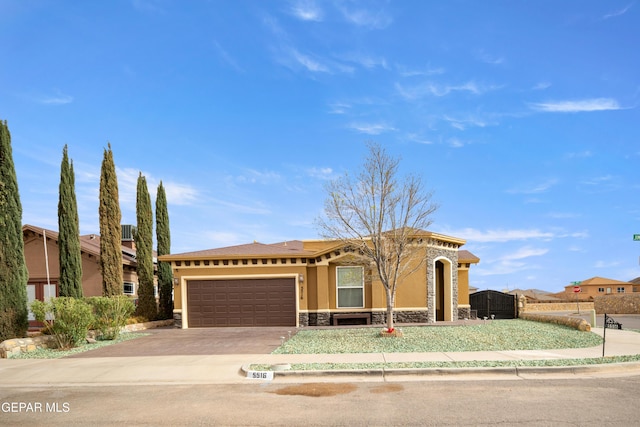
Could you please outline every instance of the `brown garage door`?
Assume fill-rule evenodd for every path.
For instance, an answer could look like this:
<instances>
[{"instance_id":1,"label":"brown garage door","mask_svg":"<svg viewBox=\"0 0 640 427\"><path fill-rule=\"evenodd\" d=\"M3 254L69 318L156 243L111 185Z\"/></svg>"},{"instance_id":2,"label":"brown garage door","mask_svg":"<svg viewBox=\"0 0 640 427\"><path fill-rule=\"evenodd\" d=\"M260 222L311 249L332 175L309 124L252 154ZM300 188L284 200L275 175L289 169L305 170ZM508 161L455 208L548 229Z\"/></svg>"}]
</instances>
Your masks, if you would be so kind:
<instances>
[{"instance_id":1,"label":"brown garage door","mask_svg":"<svg viewBox=\"0 0 640 427\"><path fill-rule=\"evenodd\" d=\"M189 327L273 326L296 326L295 280L287 278L268 279L210 280L188 280L187 285L188 323Z\"/></svg>"}]
</instances>

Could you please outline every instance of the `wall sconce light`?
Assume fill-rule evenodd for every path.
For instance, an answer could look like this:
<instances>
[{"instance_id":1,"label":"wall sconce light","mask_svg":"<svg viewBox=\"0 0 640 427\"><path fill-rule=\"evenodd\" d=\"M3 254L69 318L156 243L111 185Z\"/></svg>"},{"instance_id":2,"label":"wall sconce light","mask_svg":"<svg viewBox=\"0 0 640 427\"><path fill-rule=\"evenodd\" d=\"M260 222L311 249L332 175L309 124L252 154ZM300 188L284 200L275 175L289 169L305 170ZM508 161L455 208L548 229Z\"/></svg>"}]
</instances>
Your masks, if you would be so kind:
<instances>
[{"instance_id":1,"label":"wall sconce light","mask_svg":"<svg viewBox=\"0 0 640 427\"><path fill-rule=\"evenodd\" d=\"M173 280L173 284L176 286L179 286L180 284L180 282L178 278L174 278Z\"/></svg>"},{"instance_id":2,"label":"wall sconce light","mask_svg":"<svg viewBox=\"0 0 640 427\"><path fill-rule=\"evenodd\" d=\"M300 282L304 282L304 275L302 274L299 275L299 280Z\"/></svg>"}]
</instances>

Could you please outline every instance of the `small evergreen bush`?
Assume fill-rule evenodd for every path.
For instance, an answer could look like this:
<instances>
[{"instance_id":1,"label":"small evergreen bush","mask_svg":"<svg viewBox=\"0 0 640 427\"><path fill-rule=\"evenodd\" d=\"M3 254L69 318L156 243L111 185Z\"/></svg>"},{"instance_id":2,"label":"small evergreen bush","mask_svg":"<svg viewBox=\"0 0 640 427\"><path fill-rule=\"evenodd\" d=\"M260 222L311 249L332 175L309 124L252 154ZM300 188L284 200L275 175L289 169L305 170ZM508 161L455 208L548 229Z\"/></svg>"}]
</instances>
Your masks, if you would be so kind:
<instances>
[{"instance_id":1,"label":"small evergreen bush","mask_svg":"<svg viewBox=\"0 0 640 427\"><path fill-rule=\"evenodd\" d=\"M113 340L118 338L120 333L121 328L125 326L129 317L135 309L133 301L128 297L123 295L108 297L94 297L86 298L86 301L92 306L94 317L93 328L98 334L98 338L105 340Z\"/></svg>"},{"instance_id":2,"label":"small evergreen bush","mask_svg":"<svg viewBox=\"0 0 640 427\"><path fill-rule=\"evenodd\" d=\"M57 348L62 349L68 349L76 346L85 340L90 326L93 321L93 315L91 306L81 299L66 297L58 297L45 302L36 300L32 302L31 309L37 321L44 323L46 327L56 339Z\"/></svg>"}]
</instances>

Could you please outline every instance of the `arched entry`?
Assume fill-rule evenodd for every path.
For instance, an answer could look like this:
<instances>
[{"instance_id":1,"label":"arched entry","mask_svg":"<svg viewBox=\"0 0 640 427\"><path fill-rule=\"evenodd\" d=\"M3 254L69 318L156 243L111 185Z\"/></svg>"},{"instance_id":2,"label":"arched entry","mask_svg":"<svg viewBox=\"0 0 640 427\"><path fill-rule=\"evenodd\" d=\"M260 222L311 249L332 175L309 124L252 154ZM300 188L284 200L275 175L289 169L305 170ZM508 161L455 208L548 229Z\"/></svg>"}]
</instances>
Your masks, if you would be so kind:
<instances>
[{"instance_id":1,"label":"arched entry","mask_svg":"<svg viewBox=\"0 0 640 427\"><path fill-rule=\"evenodd\" d=\"M445 258L440 258L435 261L435 303L436 321L452 321L452 273L451 262Z\"/></svg>"}]
</instances>

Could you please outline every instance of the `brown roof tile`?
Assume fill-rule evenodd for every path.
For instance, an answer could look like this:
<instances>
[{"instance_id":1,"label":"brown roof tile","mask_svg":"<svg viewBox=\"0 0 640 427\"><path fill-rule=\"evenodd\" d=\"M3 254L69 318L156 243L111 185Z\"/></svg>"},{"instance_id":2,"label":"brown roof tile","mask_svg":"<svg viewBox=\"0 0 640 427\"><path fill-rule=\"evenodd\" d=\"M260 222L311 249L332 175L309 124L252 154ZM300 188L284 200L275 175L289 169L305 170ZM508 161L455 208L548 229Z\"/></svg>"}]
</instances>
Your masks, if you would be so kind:
<instances>
[{"instance_id":1,"label":"brown roof tile","mask_svg":"<svg viewBox=\"0 0 640 427\"><path fill-rule=\"evenodd\" d=\"M316 252L304 250L302 241L296 240L269 244L265 244L257 242L249 244L245 244L192 252L170 255L172 258L204 257L213 256L217 257L236 256L310 256Z\"/></svg>"},{"instance_id":2,"label":"brown roof tile","mask_svg":"<svg viewBox=\"0 0 640 427\"><path fill-rule=\"evenodd\" d=\"M476 256L470 252L466 250L459 250L458 253L458 262L476 263L480 263L480 259Z\"/></svg>"}]
</instances>

